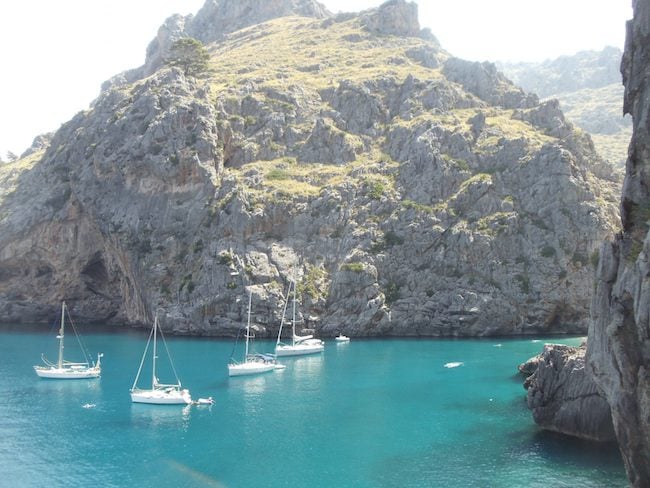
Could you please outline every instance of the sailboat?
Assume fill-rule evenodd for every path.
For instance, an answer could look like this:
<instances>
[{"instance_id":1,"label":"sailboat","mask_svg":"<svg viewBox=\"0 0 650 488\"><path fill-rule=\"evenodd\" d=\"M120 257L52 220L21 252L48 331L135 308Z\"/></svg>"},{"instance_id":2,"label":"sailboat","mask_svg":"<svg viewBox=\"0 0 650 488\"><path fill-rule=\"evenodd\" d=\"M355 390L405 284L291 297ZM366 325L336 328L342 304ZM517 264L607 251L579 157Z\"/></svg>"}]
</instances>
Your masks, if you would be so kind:
<instances>
[{"instance_id":1,"label":"sailboat","mask_svg":"<svg viewBox=\"0 0 650 488\"><path fill-rule=\"evenodd\" d=\"M156 314L153 326L148 339L137 374L130 392L132 403L138 403L157 404L161 405L172 404L191 404L192 401L189 390L183 389L175 369L163 335L158 323L157 315ZM166 384L160 383L156 374L157 358L157 339L158 331L159 331L169 359L173 373L176 379L176 383L172 384ZM152 374L151 389L139 389L137 385L152 337L153 337Z\"/></svg>"},{"instance_id":2,"label":"sailboat","mask_svg":"<svg viewBox=\"0 0 650 488\"><path fill-rule=\"evenodd\" d=\"M250 329L251 313L252 295L249 291L248 315L245 338L245 352L243 362L236 362L233 358L228 365L228 370L229 376L239 376L257 374L271 371L275 369L275 357L271 355L257 354L253 354L249 353L249 341L255 337L251 333Z\"/></svg>"},{"instance_id":3,"label":"sailboat","mask_svg":"<svg viewBox=\"0 0 650 488\"><path fill-rule=\"evenodd\" d=\"M324 341L314 338L313 335L300 336L296 335L295 327L296 325L296 284L294 280L290 282L280 328L278 334L275 351L276 357L305 355L319 353L324 350ZM292 324L292 339L291 344L285 344L281 342L281 336L284 324L286 310L288 301L293 287L293 301Z\"/></svg>"},{"instance_id":4,"label":"sailboat","mask_svg":"<svg viewBox=\"0 0 650 488\"><path fill-rule=\"evenodd\" d=\"M62 301L60 326L57 338L59 340L58 359L56 363L50 362L42 353L41 355L44 365L35 365L34 369L38 377L54 379L79 379L96 378L100 376L101 372L101 358L104 354L98 354L97 363L91 363L88 359L88 355L71 320L70 321L73 330L83 353L85 361L81 362L72 362L64 359L64 346L66 306L65 302Z\"/></svg>"}]
</instances>

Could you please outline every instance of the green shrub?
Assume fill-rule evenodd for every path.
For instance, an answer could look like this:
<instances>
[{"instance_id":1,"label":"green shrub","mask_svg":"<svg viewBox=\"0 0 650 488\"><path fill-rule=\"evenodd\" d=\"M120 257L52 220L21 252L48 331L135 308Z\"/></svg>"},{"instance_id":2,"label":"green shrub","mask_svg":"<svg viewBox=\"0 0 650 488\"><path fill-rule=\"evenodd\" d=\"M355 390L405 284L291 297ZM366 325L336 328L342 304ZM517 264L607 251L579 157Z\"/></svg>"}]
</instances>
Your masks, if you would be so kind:
<instances>
[{"instance_id":1,"label":"green shrub","mask_svg":"<svg viewBox=\"0 0 650 488\"><path fill-rule=\"evenodd\" d=\"M233 261L233 255L228 252L223 252L219 254L218 258L217 263L221 265L230 265Z\"/></svg>"},{"instance_id":2,"label":"green shrub","mask_svg":"<svg viewBox=\"0 0 650 488\"><path fill-rule=\"evenodd\" d=\"M399 287L396 283L389 283L384 291L385 303L389 306L394 303L400 298Z\"/></svg>"},{"instance_id":3,"label":"green shrub","mask_svg":"<svg viewBox=\"0 0 650 488\"><path fill-rule=\"evenodd\" d=\"M350 263L345 263L341 265L340 269L343 271L349 271L353 272L360 273L364 271L364 267L363 263L359 262L354 262Z\"/></svg>"},{"instance_id":4,"label":"green shrub","mask_svg":"<svg viewBox=\"0 0 650 488\"><path fill-rule=\"evenodd\" d=\"M384 183L378 181L370 183L370 188L368 194L370 198L376 200L380 200L384 194L386 189Z\"/></svg>"},{"instance_id":5,"label":"green shrub","mask_svg":"<svg viewBox=\"0 0 650 488\"><path fill-rule=\"evenodd\" d=\"M290 179L290 175L288 171L282 169L276 168L275 168L266 173L266 179L271 180L285 180Z\"/></svg>"},{"instance_id":6,"label":"green shrub","mask_svg":"<svg viewBox=\"0 0 650 488\"><path fill-rule=\"evenodd\" d=\"M577 266L586 266L590 261L590 259L583 253L576 251L572 257L572 263Z\"/></svg>"},{"instance_id":7,"label":"green shrub","mask_svg":"<svg viewBox=\"0 0 650 488\"><path fill-rule=\"evenodd\" d=\"M418 203L412 200L404 199L401 203L402 206L407 209L413 209L419 212L430 214L435 213L432 207Z\"/></svg>"},{"instance_id":8,"label":"green shrub","mask_svg":"<svg viewBox=\"0 0 650 488\"><path fill-rule=\"evenodd\" d=\"M185 288L187 289L188 293L190 293L194 290L195 286L195 285L192 280L193 277L191 273L185 276L184 276L179 287L179 292L181 292Z\"/></svg>"},{"instance_id":9,"label":"green shrub","mask_svg":"<svg viewBox=\"0 0 650 488\"><path fill-rule=\"evenodd\" d=\"M384 240L387 246L401 245L404 241L404 239L391 230L386 233L384 237Z\"/></svg>"},{"instance_id":10,"label":"green shrub","mask_svg":"<svg viewBox=\"0 0 650 488\"><path fill-rule=\"evenodd\" d=\"M599 262L599 249L595 249L592 253L590 257L590 259L591 263L595 270L598 266Z\"/></svg>"},{"instance_id":11,"label":"green shrub","mask_svg":"<svg viewBox=\"0 0 650 488\"><path fill-rule=\"evenodd\" d=\"M556 254L556 250L553 246L547 245L541 249L541 255L546 258L554 257Z\"/></svg>"}]
</instances>

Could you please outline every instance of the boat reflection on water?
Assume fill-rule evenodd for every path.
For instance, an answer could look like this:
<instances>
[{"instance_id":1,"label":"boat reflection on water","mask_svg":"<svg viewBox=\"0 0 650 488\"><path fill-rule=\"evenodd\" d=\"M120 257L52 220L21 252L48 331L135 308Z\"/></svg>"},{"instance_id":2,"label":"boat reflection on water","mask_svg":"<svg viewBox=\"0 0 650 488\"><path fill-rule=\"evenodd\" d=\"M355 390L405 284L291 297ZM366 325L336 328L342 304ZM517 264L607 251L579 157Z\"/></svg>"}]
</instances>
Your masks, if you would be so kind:
<instances>
[{"instance_id":1,"label":"boat reflection on water","mask_svg":"<svg viewBox=\"0 0 650 488\"><path fill-rule=\"evenodd\" d=\"M80 405L88 403L97 403L101 398L101 385L99 381L61 381L46 379L37 382L34 387L40 398L46 398L50 414L57 408L65 409L70 407L70 398L78 399ZM21 392L15 393L19 397ZM28 391L24 391L26 396Z\"/></svg>"},{"instance_id":2,"label":"boat reflection on water","mask_svg":"<svg viewBox=\"0 0 650 488\"><path fill-rule=\"evenodd\" d=\"M159 405L132 403L131 408L131 418L134 424L158 427L176 427L181 426L185 429L189 424L191 415L192 405L187 405L180 407L177 405Z\"/></svg>"},{"instance_id":3,"label":"boat reflection on water","mask_svg":"<svg viewBox=\"0 0 650 488\"><path fill-rule=\"evenodd\" d=\"M323 355L312 355L310 356L303 356L287 358L287 373L296 381L304 381L309 382L313 380L320 381L325 359Z\"/></svg>"}]
</instances>

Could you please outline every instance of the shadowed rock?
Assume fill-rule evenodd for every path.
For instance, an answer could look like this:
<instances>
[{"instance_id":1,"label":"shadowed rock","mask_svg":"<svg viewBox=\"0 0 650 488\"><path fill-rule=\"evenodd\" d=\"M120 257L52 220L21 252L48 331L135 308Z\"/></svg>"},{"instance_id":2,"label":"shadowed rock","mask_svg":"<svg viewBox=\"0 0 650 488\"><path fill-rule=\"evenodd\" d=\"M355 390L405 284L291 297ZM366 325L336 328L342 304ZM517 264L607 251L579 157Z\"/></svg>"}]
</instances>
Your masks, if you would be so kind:
<instances>
[{"instance_id":1,"label":"shadowed rock","mask_svg":"<svg viewBox=\"0 0 650 488\"><path fill-rule=\"evenodd\" d=\"M650 206L650 176L646 169L650 161L650 128L647 122L650 115L648 73L650 66L650 2L646 0L633 1L634 18L628 22L626 44L621 69L625 86L624 111L632 115L633 134L628 153L622 200L622 231L613 242L604 242L601 248L596 291L592 301L587 360L590 371L610 405L617 438L631 485L638 488L650 486L650 292L647 278L650 274L650 239L647 210Z\"/></svg>"},{"instance_id":2,"label":"shadowed rock","mask_svg":"<svg viewBox=\"0 0 650 488\"><path fill-rule=\"evenodd\" d=\"M599 394L596 384L585 370L585 348L560 345L546 344L542 353L519 367L520 372L532 373L526 380L524 386L527 390L527 405L532 412L535 422L545 429L589 440L604 441L611 441L615 439L609 406L603 396Z\"/></svg>"}]
</instances>

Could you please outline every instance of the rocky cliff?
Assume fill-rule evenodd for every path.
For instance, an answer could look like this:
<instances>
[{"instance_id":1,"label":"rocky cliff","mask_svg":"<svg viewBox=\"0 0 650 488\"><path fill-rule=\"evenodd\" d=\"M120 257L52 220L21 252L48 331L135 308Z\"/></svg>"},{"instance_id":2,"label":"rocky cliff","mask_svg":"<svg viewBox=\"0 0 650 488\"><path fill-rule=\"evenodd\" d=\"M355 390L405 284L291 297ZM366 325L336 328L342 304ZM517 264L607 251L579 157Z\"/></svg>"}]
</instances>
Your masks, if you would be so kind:
<instances>
[{"instance_id":1,"label":"rocky cliff","mask_svg":"<svg viewBox=\"0 0 650 488\"><path fill-rule=\"evenodd\" d=\"M585 368L585 346L575 347L553 344L546 344L541 354L533 358L519 367L520 371L527 376L524 386L527 390L527 405L532 411L535 422L545 429L588 440L603 441L615 441L615 435L608 403Z\"/></svg>"},{"instance_id":2,"label":"rocky cliff","mask_svg":"<svg viewBox=\"0 0 650 488\"><path fill-rule=\"evenodd\" d=\"M617 218L616 179L594 150L589 138L568 124L556 102L541 103L512 84L489 63L472 63L450 57L429 33L420 30L414 4L392 0L377 9L331 17L317 2L278 0L270 11L266 2L246 1L209 1L195 17L169 19L150 50L145 68L113 79L90 108L62 126L46 147L0 170L0 321L46 321L65 297L77 317L115 323L147 323L158 309L165 327L184 334L233 335L245 315L245 291L253 291L254 319L261 335L277 331L284 293L296 267L304 325L322 334L440 336L585 332L598 243L611 233ZM161 64L155 54L173 38L170 32L201 37L211 56L211 70L195 78Z\"/></svg>"},{"instance_id":3,"label":"rocky cliff","mask_svg":"<svg viewBox=\"0 0 650 488\"><path fill-rule=\"evenodd\" d=\"M650 92L648 81L650 62L650 0L633 1L634 19L627 24L627 36L622 68L625 87L624 110L633 117L633 134L629 149L622 200L622 231L614 241L606 242L601 248L596 290L593 299L587 349L587 364L596 382L604 393L611 408L614 427L631 484L636 487L650 487L650 290L648 286L650 246L650 235L648 231L650 202L648 165L650 161L650 134L648 125Z\"/></svg>"},{"instance_id":4,"label":"rocky cliff","mask_svg":"<svg viewBox=\"0 0 650 488\"><path fill-rule=\"evenodd\" d=\"M567 118L591 135L600 154L618 168L624 168L627 155L627 146L632 133L630 117L622 114L620 104L624 89L621 81L620 66L622 53L618 48L607 47L600 51L583 51L571 56L564 56L539 63L498 63L498 67L516 84L528 91L535 93L544 99L558 99Z\"/></svg>"}]
</instances>

